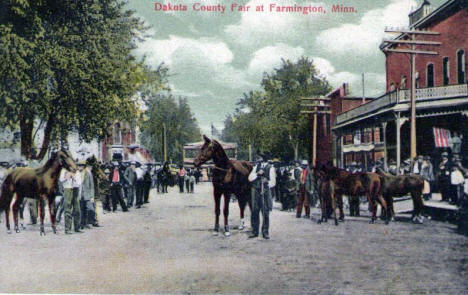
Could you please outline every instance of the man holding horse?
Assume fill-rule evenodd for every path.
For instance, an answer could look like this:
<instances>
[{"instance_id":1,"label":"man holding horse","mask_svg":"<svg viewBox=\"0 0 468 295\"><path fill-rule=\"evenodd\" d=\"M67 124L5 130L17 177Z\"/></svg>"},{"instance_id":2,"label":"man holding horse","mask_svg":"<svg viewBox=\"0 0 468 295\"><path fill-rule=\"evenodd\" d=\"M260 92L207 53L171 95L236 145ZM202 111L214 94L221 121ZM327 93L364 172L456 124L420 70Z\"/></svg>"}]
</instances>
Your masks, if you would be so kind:
<instances>
[{"instance_id":1,"label":"man holding horse","mask_svg":"<svg viewBox=\"0 0 468 295\"><path fill-rule=\"evenodd\" d=\"M260 224L259 215L261 210L263 218L262 229L262 234L264 239L269 239L269 213L272 208L272 203L270 191L276 184L276 173L274 168L266 162L264 161L265 155L259 154L257 157L256 165L249 175L248 179L252 184L252 211L251 218L252 232L249 238L254 238L259 236L259 222Z\"/></svg>"}]
</instances>

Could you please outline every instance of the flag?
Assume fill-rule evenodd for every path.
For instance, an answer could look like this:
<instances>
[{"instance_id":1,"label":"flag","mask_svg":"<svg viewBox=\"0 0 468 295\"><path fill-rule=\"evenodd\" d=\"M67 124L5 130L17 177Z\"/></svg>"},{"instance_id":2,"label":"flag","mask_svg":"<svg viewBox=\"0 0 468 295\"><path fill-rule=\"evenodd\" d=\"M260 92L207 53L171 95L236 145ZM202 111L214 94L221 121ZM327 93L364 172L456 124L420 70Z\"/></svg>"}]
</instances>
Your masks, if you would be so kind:
<instances>
[{"instance_id":1,"label":"flag","mask_svg":"<svg viewBox=\"0 0 468 295\"><path fill-rule=\"evenodd\" d=\"M449 130L441 128L438 128L434 127L433 129L435 142L435 146L439 148L450 147L450 143L451 135Z\"/></svg>"}]
</instances>

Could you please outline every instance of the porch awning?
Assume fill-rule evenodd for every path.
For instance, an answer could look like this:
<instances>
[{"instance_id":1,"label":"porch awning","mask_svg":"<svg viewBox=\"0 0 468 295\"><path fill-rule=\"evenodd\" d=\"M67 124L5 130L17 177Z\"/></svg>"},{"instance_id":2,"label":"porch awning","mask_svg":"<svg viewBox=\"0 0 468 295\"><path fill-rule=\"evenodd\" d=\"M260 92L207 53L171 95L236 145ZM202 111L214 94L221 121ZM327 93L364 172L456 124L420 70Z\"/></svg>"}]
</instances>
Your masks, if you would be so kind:
<instances>
[{"instance_id":1,"label":"porch awning","mask_svg":"<svg viewBox=\"0 0 468 295\"><path fill-rule=\"evenodd\" d=\"M372 143L365 143L363 144L355 144L347 145L343 146L343 153L358 152L366 152L371 151L375 149L375 145Z\"/></svg>"}]
</instances>

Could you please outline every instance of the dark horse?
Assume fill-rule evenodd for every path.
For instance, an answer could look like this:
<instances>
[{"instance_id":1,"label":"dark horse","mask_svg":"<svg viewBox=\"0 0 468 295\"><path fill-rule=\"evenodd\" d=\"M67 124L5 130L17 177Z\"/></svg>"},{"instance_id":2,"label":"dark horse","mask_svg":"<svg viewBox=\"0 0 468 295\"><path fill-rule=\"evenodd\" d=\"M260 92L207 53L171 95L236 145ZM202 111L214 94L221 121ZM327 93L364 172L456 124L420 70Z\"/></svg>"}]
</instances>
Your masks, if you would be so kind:
<instances>
[{"instance_id":1,"label":"dark horse","mask_svg":"<svg viewBox=\"0 0 468 295\"><path fill-rule=\"evenodd\" d=\"M386 201L390 210L387 211L391 216L393 209L393 198L403 196L410 193L412 199L414 208L413 212L412 221L418 223L422 223L422 215L421 215L424 204L423 203L422 194L424 187L424 179L419 175L415 174L401 175L395 176L382 170L381 168L377 168L377 173L383 178L382 189L382 194Z\"/></svg>"},{"instance_id":2,"label":"dark horse","mask_svg":"<svg viewBox=\"0 0 468 295\"><path fill-rule=\"evenodd\" d=\"M230 231L228 221L230 195L234 194L237 198L239 204L240 210L241 225L239 227L240 231L245 228L244 216L244 211L247 203L251 208L250 199L250 184L248 180L248 176L253 167L251 163L246 161L230 160L222 147L216 140L211 140L203 134L204 143L194 161L195 167L199 167L206 162L213 159L214 165L212 175L212 181L214 189L215 213L215 225L214 230L216 234L219 232L219 221L221 197L224 193L224 207L223 212L224 216L225 236L230 236Z\"/></svg>"},{"instance_id":3,"label":"dark horse","mask_svg":"<svg viewBox=\"0 0 468 295\"><path fill-rule=\"evenodd\" d=\"M0 211L5 210L6 220L6 226L9 233L10 233L9 213L12 200L16 193L16 197L13 202L13 215L16 232L19 232L18 221L18 213L20 205L25 197L39 199L39 206L41 222L40 227L40 233L45 235L44 226L44 202L47 197L53 232L56 233L55 216L55 209L54 194L62 167L72 172L76 172L77 168L69 151L62 150L52 154L51 158L41 167L36 169L30 168L18 168L14 170L7 176L2 185L2 194L0 197Z\"/></svg>"},{"instance_id":4,"label":"dark horse","mask_svg":"<svg viewBox=\"0 0 468 295\"><path fill-rule=\"evenodd\" d=\"M342 195L360 197L358 196L366 195L370 204L374 204L374 202L379 201L382 206L387 213L386 225L389 221L389 217L387 204L381 194L382 177L377 174L369 172L354 173L324 164L319 168L325 177L325 180L329 181L331 201L335 223L338 226L338 221L336 217L335 202L342 204ZM375 206L372 206L372 212L371 223L374 223L376 219L376 210ZM344 218L341 204L340 213L340 219Z\"/></svg>"}]
</instances>

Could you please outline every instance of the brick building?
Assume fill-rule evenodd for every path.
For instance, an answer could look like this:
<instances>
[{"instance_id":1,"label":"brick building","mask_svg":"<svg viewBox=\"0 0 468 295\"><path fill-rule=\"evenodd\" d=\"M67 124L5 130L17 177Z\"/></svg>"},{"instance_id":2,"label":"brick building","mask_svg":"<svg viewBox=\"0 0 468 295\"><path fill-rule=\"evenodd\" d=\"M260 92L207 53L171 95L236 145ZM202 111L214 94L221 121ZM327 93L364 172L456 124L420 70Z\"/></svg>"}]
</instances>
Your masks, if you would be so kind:
<instances>
[{"instance_id":1,"label":"brick building","mask_svg":"<svg viewBox=\"0 0 468 295\"><path fill-rule=\"evenodd\" d=\"M144 163L153 161L152 156L139 143L138 138L139 128L126 122L115 122L110 128L109 135L101 143L101 153L103 162L107 162L112 160L125 161L136 161Z\"/></svg>"},{"instance_id":2,"label":"brick building","mask_svg":"<svg viewBox=\"0 0 468 295\"><path fill-rule=\"evenodd\" d=\"M468 0L449 0L433 10L428 1L424 1L421 6L409 15L411 29L439 32L439 35L421 35L416 38L421 40L442 42L440 46L426 46L415 49L438 51L438 55L417 55L415 63L416 75L416 85L415 96L416 100L417 154L431 156L437 160L442 149L435 147L434 128L443 128L453 133L458 132L468 139L468 90L466 70L467 66L466 53L468 49ZM383 145L382 153L386 163L390 160L394 160L397 166L410 155L410 143L409 139L410 133L410 60L409 55L384 51L389 47L403 49L405 45L385 44L380 47L386 57L386 93L362 105L337 115L333 130L336 137L336 158L340 166L345 166L349 161L346 153L356 147L349 143L349 138L357 138L358 143L362 146L361 136L365 130L380 130L380 136L375 136L368 144L375 150L378 145ZM468 152L468 146L462 143L462 153ZM396 39L408 39L407 34L400 34Z\"/></svg>"}]
</instances>

